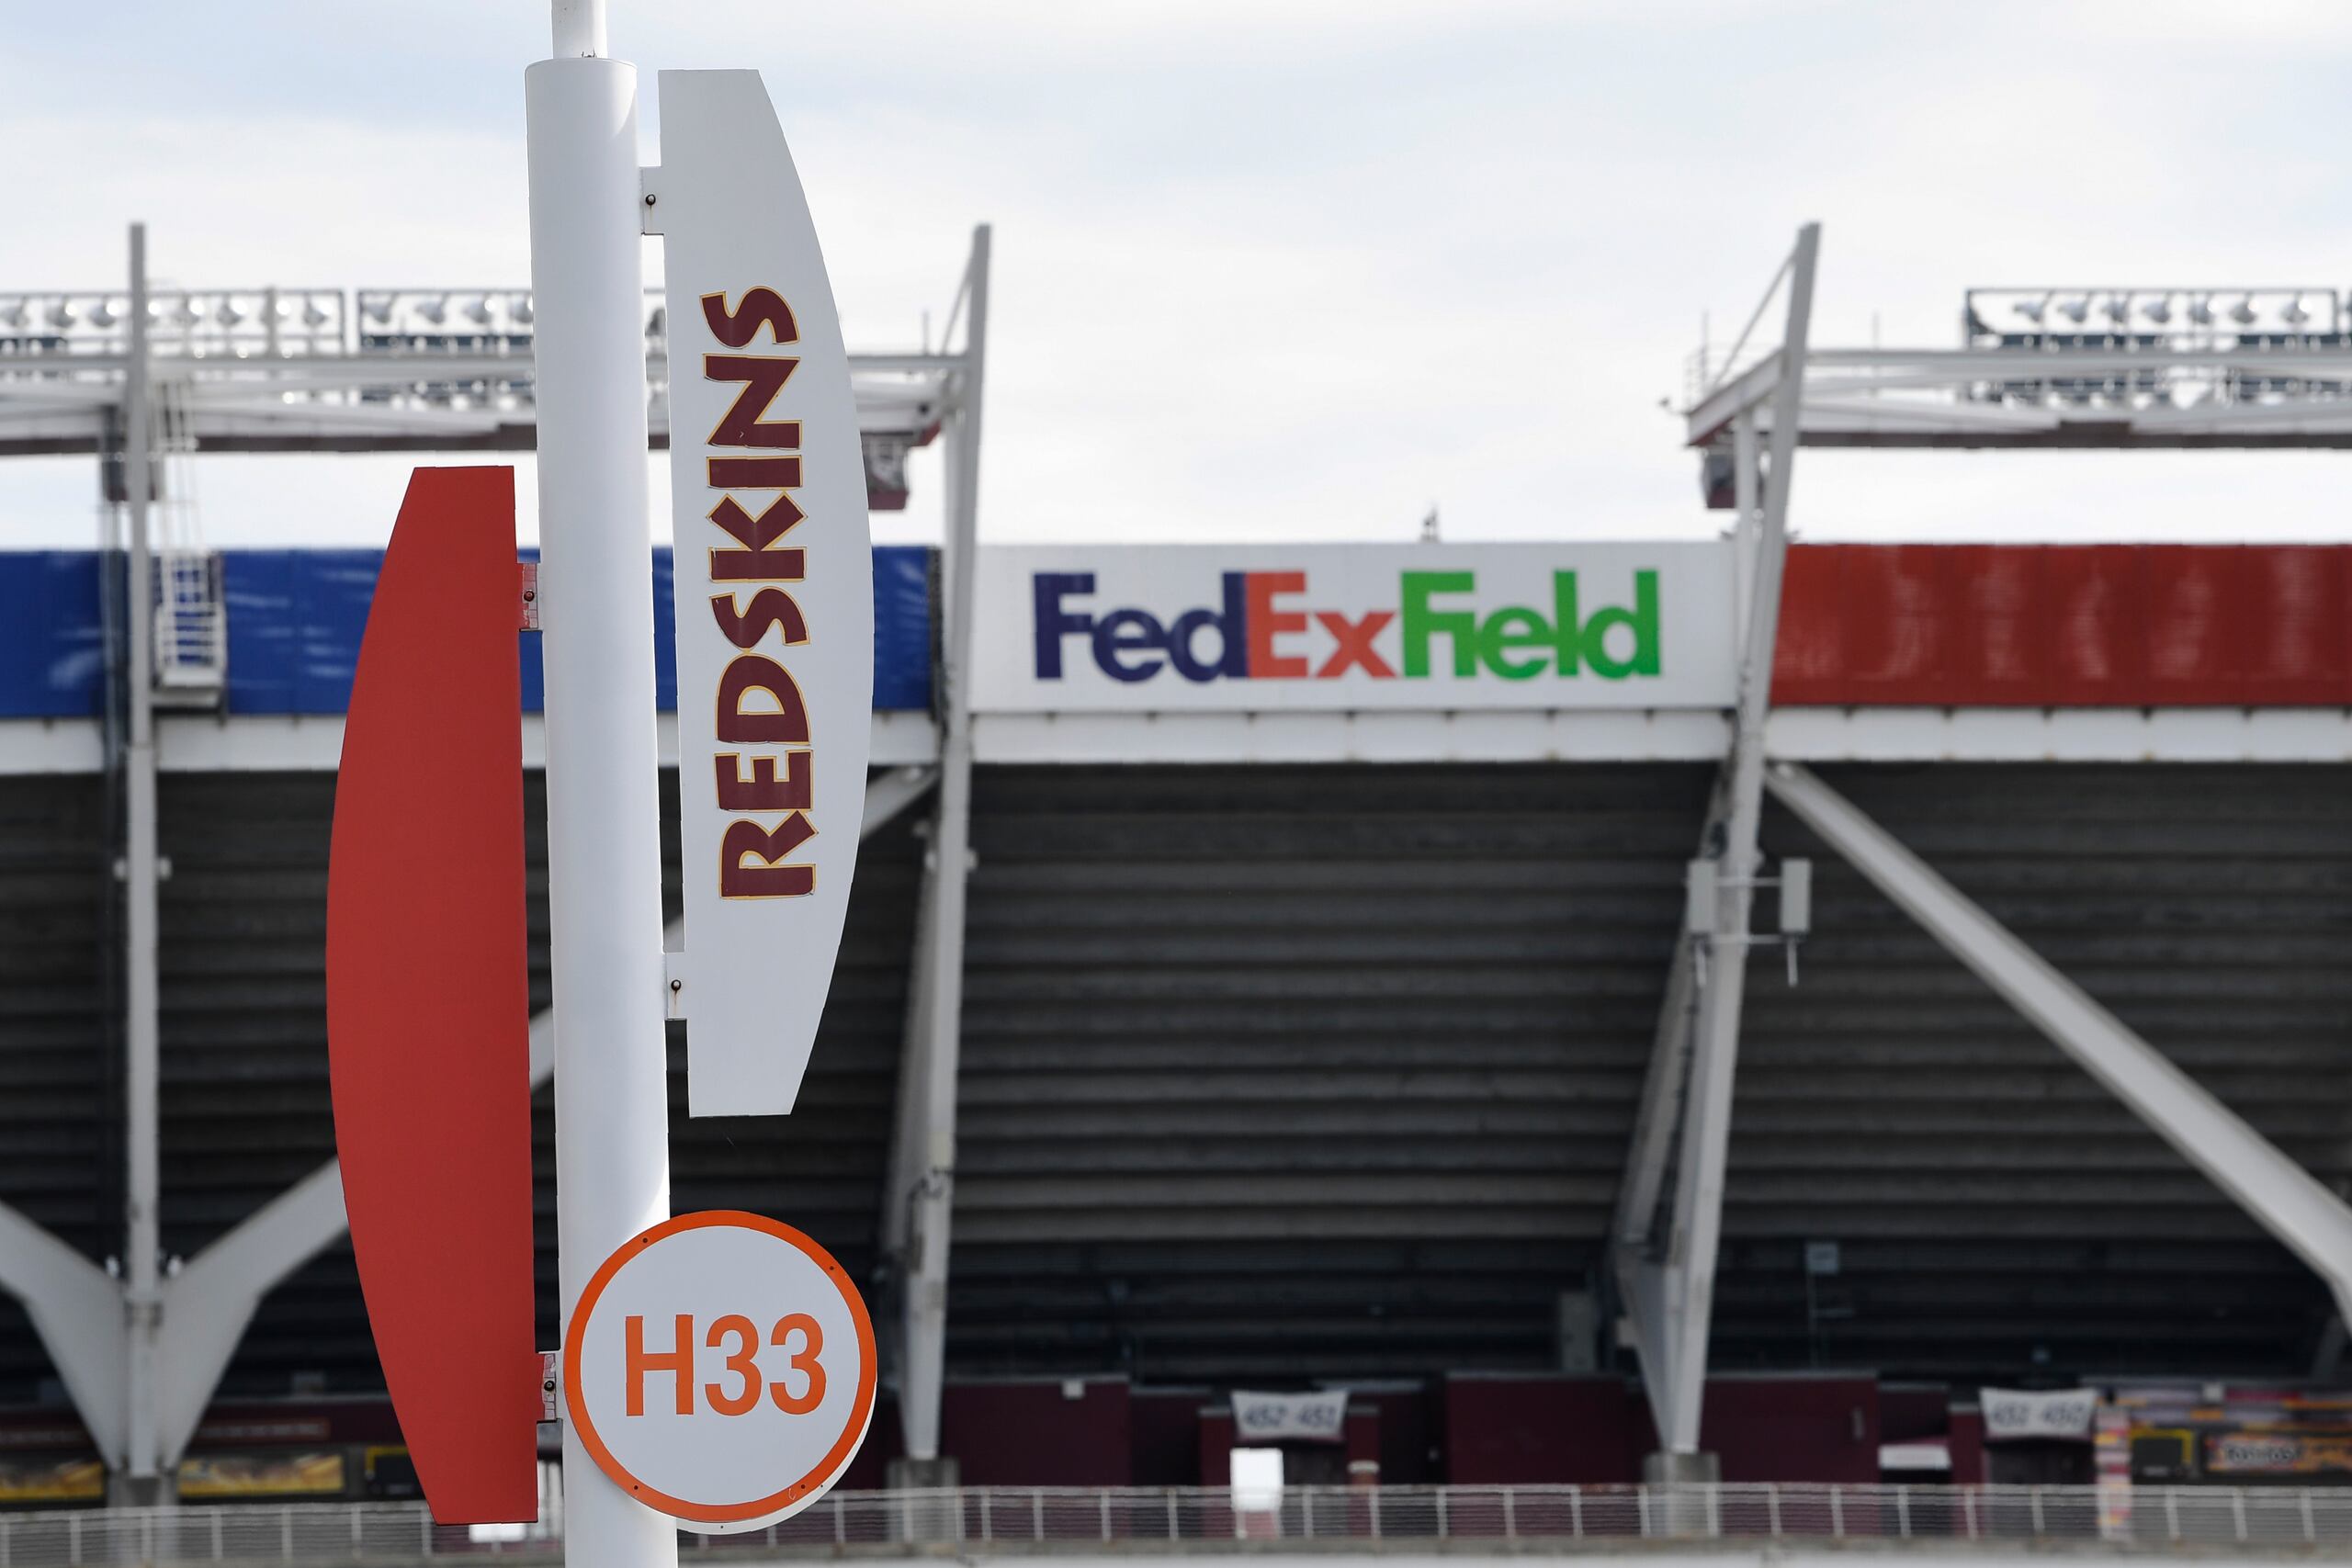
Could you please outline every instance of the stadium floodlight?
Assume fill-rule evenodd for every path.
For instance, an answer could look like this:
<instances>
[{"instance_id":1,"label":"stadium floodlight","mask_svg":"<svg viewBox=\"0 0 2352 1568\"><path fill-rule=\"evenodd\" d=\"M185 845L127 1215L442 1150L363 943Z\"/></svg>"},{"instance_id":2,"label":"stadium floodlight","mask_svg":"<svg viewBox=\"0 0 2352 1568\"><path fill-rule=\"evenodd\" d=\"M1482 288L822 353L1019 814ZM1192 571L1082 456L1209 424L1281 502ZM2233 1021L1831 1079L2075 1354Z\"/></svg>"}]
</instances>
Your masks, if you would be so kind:
<instances>
[{"instance_id":1,"label":"stadium floodlight","mask_svg":"<svg viewBox=\"0 0 2352 1568\"><path fill-rule=\"evenodd\" d=\"M27 303L20 299L11 300L4 307L0 307L0 322L5 322L8 327L20 329L26 324L28 315Z\"/></svg>"},{"instance_id":2,"label":"stadium floodlight","mask_svg":"<svg viewBox=\"0 0 2352 1568\"><path fill-rule=\"evenodd\" d=\"M2249 293L2229 310L2230 317L2242 325L2251 325L2258 319Z\"/></svg>"},{"instance_id":3,"label":"stadium floodlight","mask_svg":"<svg viewBox=\"0 0 2352 1568\"><path fill-rule=\"evenodd\" d=\"M413 308L418 315L429 323L437 326L445 324L447 317L447 302L446 296L418 299Z\"/></svg>"},{"instance_id":4,"label":"stadium floodlight","mask_svg":"<svg viewBox=\"0 0 2352 1568\"><path fill-rule=\"evenodd\" d=\"M2159 296L2143 306L2143 312L2146 319L2158 325L2167 324L2171 319L2171 306L2166 297Z\"/></svg>"},{"instance_id":5,"label":"stadium floodlight","mask_svg":"<svg viewBox=\"0 0 2352 1568\"><path fill-rule=\"evenodd\" d=\"M102 299L91 308L88 317L90 323L101 329L111 328L119 319L117 312L110 301Z\"/></svg>"},{"instance_id":6,"label":"stadium floodlight","mask_svg":"<svg viewBox=\"0 0 2352 1568\"><path fill-rule=\"evenodd\" d=\"M2119 327L2128 324L2130 303L2128 296L2119 295L2111 296L2104 304L2104 311L2110 321Z\"/></svg>"},{"instance_id":7,"label":"stadium floodlight","mask_svg":"<svg viewBox=\"0 0 2352 1568\"><path fill-rule=\"evenodd\" d=\"M2058 309L2068 320L2078 325L2086 321L2090 307L2088 296L2060 302Z\"/></svg>"},{"instance_id":8,"label":"stadium floodlight","mask_svg":"<svg viewBox=\"0 0 2352 1568\"><path fill-rule=\"evenodd\" d=\"M2047 296L2039 299L2020 299L2013 302L2013 309L2017 314L2038 325L2043 321L2048 299Z\"/></svg>"},{"instance_id":9,"label":"stadium floodlight","mask_svg":"<svg viewBox=\"0 0 2352 1568\"><path fill-rule=\"evenodd\" d=\"M183 296L173 314L175 320L184 328L192 328L202 319L202 312L193 296Z\"/></svg>"},{"instance_id":10,"label":"stadium floodlight","mask_svg":"<svg viewBox=\"0 0 2352 1568\"><path fill-rule=\"evenodd\" d=\"M333 319L332 315L314 297L307 299L301 313L302 320L306 325L315 329L325 326Z\"/></svg>"},{"instance_id":11,"label":"stadium floodlight","mask_svg":"<svg viewBox=\"0 0 2352 1568\"><path fill-rule=\"evenodd\" d=\"M51 326L61 331L70 328L76 319L76 312L71 300L61 299L46 312L46 319Z\"/></svg>"},{"instance_id":12,"label":"stadium floodlight","mask_svg":"<svg viewBox=\"0 0 2352 1568\"><path fill-rule=\"evenodd\" d=\"M2211 326L2215 321L2213 309L2210 296L2200 295L2191 301L2188 310L2189 318L2194 323L2204 326Z\"/></svg>"},{"instance_id":13,"label":"stadium floodlight","mask_svg":"<svg viewBox=\"0 0 2352 1568\"><path fill-rule=\"evenodd\" d=\"M388 325L391 318L392 306L389 297L379 297L364 302L364 313L367 319L379 326Z\"/></svg>"},{"instance_id":14,"label":"stadium floodlight","mask_svg":"<svg viewBox=\"0 0 2352 1568\"><path fill-rule=\"evenodd\" d=\"M213 314L213 319L222 329L232 329L245 320L246 312L229 296L223 294Z\"/></svg>"},{"instance_id":15,"label":"stadium floodlight","mask_svg":"<svg viewBox=\"0 0 2352 1568\"><path fill-rule=\"evenodd\" d=\"M526 293L514 296L510 301L508 312L511 320L516 323L527 325L533 321L533 304L531 296Z\"/></svg>"},{"instance_id":16,"label":"stadium floodlight","mask_svg":"<svg viewBox=\"0 0 2352 1568\"><path fill-rule=\"evenodd\" d=\"M471 320L481 326L488 326L492 320L492 303L489 296L481 296L469 302L464 309L464 313Z\"/></svg>"},{"instance_id":17,"label":"stadium floodlight","mask_svg":"<svg viewBox=\"0 0 2352 1568\"><path fill-rule=\"evenodd\" d=\"M2290 298L2281 312L2281 319L2290 325L2299 327L2310 320L2312 314L2303 305L2301 297L2297 295Z\"/></svg>"}]
</instances>

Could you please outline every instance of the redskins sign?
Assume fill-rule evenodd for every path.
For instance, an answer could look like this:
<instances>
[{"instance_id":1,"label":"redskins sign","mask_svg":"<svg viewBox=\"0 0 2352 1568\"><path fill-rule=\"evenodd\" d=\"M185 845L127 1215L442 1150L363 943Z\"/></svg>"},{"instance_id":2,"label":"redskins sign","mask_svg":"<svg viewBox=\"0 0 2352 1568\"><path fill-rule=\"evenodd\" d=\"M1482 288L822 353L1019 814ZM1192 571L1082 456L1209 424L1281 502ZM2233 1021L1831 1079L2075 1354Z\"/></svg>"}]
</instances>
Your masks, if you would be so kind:
<instances>
[{"instance_id":1,"label":"redskins sign","mask_svg":"<svg viewBox=\"0 0 2352 1568\"><path fill-rule=\"evenodd\" d=\"M646 228L665 236L679 739L690 1107L693 1115L782 1113L792 1110L830 984L858 850L871 723L872 587L865 479L845 350L815 231L776 118L756 72L662 72L659 74L663 164L646 175Z\"/></svg>"}]
</instances>

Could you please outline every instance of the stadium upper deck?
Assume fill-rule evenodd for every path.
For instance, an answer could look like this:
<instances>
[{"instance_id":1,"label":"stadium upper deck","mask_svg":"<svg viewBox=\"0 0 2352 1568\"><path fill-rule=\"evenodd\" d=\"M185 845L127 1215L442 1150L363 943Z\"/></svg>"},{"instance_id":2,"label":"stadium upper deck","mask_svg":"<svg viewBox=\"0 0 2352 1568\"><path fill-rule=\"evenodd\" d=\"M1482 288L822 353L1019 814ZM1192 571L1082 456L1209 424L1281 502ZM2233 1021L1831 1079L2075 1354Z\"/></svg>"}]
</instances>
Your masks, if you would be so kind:
<instances>
[{"instance_id":1,"label":"stadium upper deck","mask_svg":"<svg viewBox=\"0 0 2352 1568\"><path fill-rule=\"evenodd\" d=\"M2352 547L1801 545L1791 547L1775 672L1774 754L1808 760L2090 761L2352 761ZM975 743L986 761L1699 760L1722 754L1731 670L1728 647L1700 640L1701 680L1651 694L1636 678L1596 703L1597 682L1498 680L1409 692L1281 676L1182 682L1181 671L1089 696L1075 680L1091 642L1073 642L1067 687L983 671ZM217 557L226 622L224 685L214 706L164 717L163 766L183 770L333 767L337 730L313 721L343 711L379 551L225 550ZM98 766L96 719L106 702L104 581L95 555L84 551L0 554L0 770L39 772ZM933 551L898 547L876 551L877 763L926 760L935 644ZM1241 551L1072 547L983 553L982 643L1017 664L1037 648L1035 579L1097 572L1192 573L1212 603ZM1283 656L1328 666L1336 642L1308 616L1321 581L1356 551L1270 547L1303 575L1255 613L1280 619ZM1625 548L1724 593L1735 547L1728 542ZM1422 571L1531 570L1517 547L1422 547L1403 554ZM654 556L658 693L670 705L668 552ZM1204 626L1198 646L1220 657L1252 636L1247 605L1232 628ZM537 710L537 644L521 642L526 711ZM1700 592L1676 611L1730 621L1731 607ZM1400 628L1384 622L1373 643L1398 664Z\"/></svg>"}]
</instances>

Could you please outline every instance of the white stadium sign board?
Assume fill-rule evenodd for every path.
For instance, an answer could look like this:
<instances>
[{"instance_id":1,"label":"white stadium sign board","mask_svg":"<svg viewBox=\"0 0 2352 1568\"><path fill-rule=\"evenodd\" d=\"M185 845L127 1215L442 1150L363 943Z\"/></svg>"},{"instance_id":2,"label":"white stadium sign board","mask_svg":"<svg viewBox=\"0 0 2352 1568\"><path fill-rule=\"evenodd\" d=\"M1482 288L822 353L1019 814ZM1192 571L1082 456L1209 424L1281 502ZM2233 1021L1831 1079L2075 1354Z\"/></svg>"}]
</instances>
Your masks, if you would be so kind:
<instances>
[{"instance_id":1,"label":"white stadium sign board","mask_svg":"<svg viewBox=\"0 0 2352 1568\"><path fill-rule=\"evenodd\" d=\"M808 1506L840 1478L865 1437L875 1404L876 1353L871 1321L854 1286L829 1253L796 1230L752 1213L712 1212L675 1217L646 1231L612 1255L583 1291L565 1339L563 1378L568 1417L597 1466L628 1495L700 1533L721 1534L763 1528Z\"/></svg>"},{"instance_id":2,"label":"white stadium sign board","mask_svg":"<svg viewBox=\"0 0 2352 1568\"><path fill-rule=\"evenodd\" d=\"M691 1114L783 1114L794 1106L830 984L858 850L872 719L872 570L863 459L845 351L817 238L779 124L754 71L661 72L662 167L647 173L648 229L666 236L679 750Z\"/></svg>"},{"instance_id":3,"label":"white stadium sign board","mask_svg":"<svg viewBox=\"0 0 2352 1568\"><path fill-rule=\"evenodd\" d=\"M974 705L987 712L1318 711L1725 707L1736 695L1732 552L1716 542L1475 546L995 547L980 552Z\"/></svg>"}]
</instances>

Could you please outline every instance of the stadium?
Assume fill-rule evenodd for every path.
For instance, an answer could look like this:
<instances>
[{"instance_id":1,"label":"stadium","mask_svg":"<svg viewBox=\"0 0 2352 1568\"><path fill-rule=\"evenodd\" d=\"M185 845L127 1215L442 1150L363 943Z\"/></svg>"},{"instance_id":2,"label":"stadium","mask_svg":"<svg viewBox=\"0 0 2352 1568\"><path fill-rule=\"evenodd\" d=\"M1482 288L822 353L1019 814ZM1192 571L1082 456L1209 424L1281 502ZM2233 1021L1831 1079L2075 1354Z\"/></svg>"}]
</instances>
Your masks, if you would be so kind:
<instances>
[{"instance_id":1,"label":"stadium","mask_svg":"<svg viewBox=\"0 0 2352 1568\"><path fill-rule=\"evenodd\" d=\"M2341 1049L2352 1015L2352 546L1792 543L1806 448L2013 451L2338 448L2352 442L2352 305L2332 290L2101 287L1973 290L1956 343L1903 350L1810 341L1820 229L1805 227L1739 341L1702 347L1679 418L1715 537L1200 545L981 542L990 231L978 229L939 346L850 356L869 508L906 507L910 452L944 447L944 541L874 547L872 740L855 886L807 1077L792 1117L687 1114L688 1014L667 1023L673 1205L782 1216L835 1257L873 1307L881 1369L871 1433L831 1498L765 1538L780 1549L1431 1542L1849 1536L2341 1549L2351 1533L2352 1148ZM206 547L177 505L189 464L212 455L413 453L424 466L529 462L540 401L532 290L150 287L138 231L129 288L0 292L0 457L86 455L105 497L106 548L0 551L0 1562L199 1560L304 1561L559 1546L560 1445L541 1427L545 1529L504 1538L426 1514L348 1241L327 1046L327 890L342 747L382 549ZM539 1347L560 1346L543 641L520 631ZM684 907L673 550L650 558L669 934ZM670 322L647 293L645 414L668 445Z\"/></svg>"}]
</instances>

